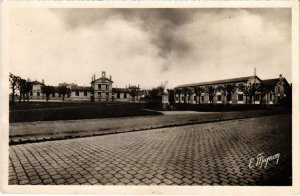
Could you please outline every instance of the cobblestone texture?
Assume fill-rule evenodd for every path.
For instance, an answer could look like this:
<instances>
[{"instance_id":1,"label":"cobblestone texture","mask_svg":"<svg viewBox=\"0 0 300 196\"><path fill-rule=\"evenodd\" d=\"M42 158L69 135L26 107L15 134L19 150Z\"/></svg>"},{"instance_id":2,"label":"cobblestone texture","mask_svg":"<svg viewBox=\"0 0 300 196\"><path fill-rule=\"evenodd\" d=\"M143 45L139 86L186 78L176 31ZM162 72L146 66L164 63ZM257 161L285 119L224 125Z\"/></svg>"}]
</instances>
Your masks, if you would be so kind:
<instances>
[{"instance_id":1,"label":"cobblestone texture","mask_svg":"<svg viewBox=\"0 0 300 196\"><path fill-rule=\"evenodd\" d=\"M248 119L169 128L94 137L26 144L10 146L9 152L9 184L40 184L51 185L60 184L119 185L291 185L291 114L281 115ZM273 160L268 163L267 168L256 167L251 169L248 166L250 158L256 158L257 154L262 152L267 156L280 153L280 158L277 166Z\"/></svg>"}]
</instances>

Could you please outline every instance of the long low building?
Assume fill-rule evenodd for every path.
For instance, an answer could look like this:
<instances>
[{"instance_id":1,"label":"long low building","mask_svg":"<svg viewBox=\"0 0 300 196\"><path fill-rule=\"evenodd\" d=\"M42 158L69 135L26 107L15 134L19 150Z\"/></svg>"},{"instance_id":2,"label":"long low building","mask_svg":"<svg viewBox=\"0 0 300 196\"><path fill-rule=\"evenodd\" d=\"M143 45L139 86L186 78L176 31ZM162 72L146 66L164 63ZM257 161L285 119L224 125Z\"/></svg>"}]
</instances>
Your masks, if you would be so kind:
<instances>
[{"instance_id":1,"label":"long low building","mask_svg":"<svg viewBox=\"0 0 300 196\"><path fill-rule=\"evenodd\" d=\"M106 72L102 70L102 74L100 78L96 79L95 73L91 81L91 86L79 86L73 83L61 83L57 86L53 86L53 92L51 92L49 96L49 100L54 101L60 101L64 99L64 101L96 101L103 102L112 101L135 102L140 100L140 96L139 92L140 90L139 86L130 85L125 88L113 88L112 85L113 84L112 77L106 78ZM30 92L29 98L32 100L46 100L46 95L43 89L46 86L43 79L42 82L36 81L31 82L33 86L32 92ZM68 91L63 98L63 95L62 95L59 90L60 87L67 87Z\"/></svg>"},{"instance_id":2,"label":"long low building","mask_svg":"<svg viewBox=\"0 0 300 196\"><path fill-rule=\"evenodd\" d=\"M256 76L252 76L236 78L206 82L197 83L181 85L175 87L175 94L174 92L175 99L175 103L202 104L246 104L251 102L251 104L276 104L280 103L288 97L286 96L291 96L291 86L285 78L280 74L279 78L263 80Z\"/></svg>"}]
</instances>

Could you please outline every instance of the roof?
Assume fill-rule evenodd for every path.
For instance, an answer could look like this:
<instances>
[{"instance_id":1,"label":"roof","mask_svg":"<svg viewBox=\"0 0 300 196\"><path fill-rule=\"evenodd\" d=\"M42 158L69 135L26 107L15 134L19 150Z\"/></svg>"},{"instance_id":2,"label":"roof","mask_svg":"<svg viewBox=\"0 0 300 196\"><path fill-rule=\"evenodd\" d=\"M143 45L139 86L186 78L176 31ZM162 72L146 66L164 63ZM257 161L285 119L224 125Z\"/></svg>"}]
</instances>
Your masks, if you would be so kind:
<instances>
[{"instance_id":1,"label":"roof","mask_svg":"<svg viewBox=\"0 0 300 196\"><path fill-rule=\"evenodd\" d=\"M36 85L44 85L44 84L36 80L34 81L32 81L31 84Z\"/></svg>"},{"instance_id":2,"label":"roof","mask_svg":"<svg viewBox=\"0 0 300 196\"><path fill-rule=\"evenodd\" d=\"M74 86L70 89L73 91L92 91L93 90L92 87L78 86Z\"/></svg>"},{"instance_id":3,"label":"roof","mask_svg":"<svg viewBox=\"0 0 300 196\"><path fill-rule=\"evenodd\" d=\"M190 87L199 86L213 85L220 84L232 83L243 82L247 81L255 76L249 76L247 77L243 77L228 79L212 81L207 82L195 83L190 84L180 85L174 88ZM260 81L260 77L259 79L256 75L256 79L257 77Z\"/></svg>"},{"instance_id":4,"label":"roof","mask_svg":"<svg viewBox=\"0 0 300 196\"><path fill-rule=\"evenodd\" d=\"M270 86L274 86L278 84L280 81L285 80L285 78L276 78L272 79L262 80L262 82L266 85Z\"/></svg>"},{"instance_id":5,"label":"roof","mask_svg":"<svg viewBox=\"0 0 300 196\"><path fill-rule=\"evenodd\" d=\"M112 91L115 92L128 92L130 91L126 88L112 88Z\"/></svg>"},{"instance_id":6,"label":"roof","mask_svg":"<svg viewBox=\"0 0 300 196\"><path fill-rule=\"evenodd\" d=\"M128 89L140 89L139 86L129 86Z\"/></svg>"},{"instance_id":7,"label":"roof","mask_svg":"<svg viewBox=\"0 0 300 196\"><path fill-rule=\"evenodd\" d=\"M113 81L105 77L100 77L102 78L99 78L95 80L94 80L90 83L95 83L97 81L101 80L104 81L102 80L111 81L109 82L113 83Z\"/></svg>"}]
</instances>

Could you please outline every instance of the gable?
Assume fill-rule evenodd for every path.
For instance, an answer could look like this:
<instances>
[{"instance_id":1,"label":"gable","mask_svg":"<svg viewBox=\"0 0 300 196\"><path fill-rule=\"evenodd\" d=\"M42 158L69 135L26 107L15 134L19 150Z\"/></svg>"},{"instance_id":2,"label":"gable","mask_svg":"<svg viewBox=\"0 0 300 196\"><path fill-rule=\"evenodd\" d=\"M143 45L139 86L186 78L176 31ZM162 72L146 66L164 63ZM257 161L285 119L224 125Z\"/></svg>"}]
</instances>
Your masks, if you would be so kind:
<instances>
[{"instance_id":1,"label":"gable","mask_svg":"<svg viewBox=\"0 0 300 196\"><path fill-rule=\"evenodd\" d=\"M107 83L111 84L114 82L112 81L107 78L99 78L95 80L91 83Z\"/></svg>"}]
</instances>

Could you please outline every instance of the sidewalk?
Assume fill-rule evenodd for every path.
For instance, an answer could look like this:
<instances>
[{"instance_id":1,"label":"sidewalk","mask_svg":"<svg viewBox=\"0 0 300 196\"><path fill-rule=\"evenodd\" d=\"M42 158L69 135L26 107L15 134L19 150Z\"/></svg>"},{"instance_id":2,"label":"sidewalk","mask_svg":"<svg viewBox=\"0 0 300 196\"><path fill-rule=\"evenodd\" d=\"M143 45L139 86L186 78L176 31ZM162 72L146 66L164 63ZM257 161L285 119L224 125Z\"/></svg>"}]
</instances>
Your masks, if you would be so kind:
<instances>
[{"instance_id":1,"label":"sidewalk","mask_svg":"<svg viewBox=\"0 0 300 196\"><path fill-rule=\"evenodd\" d=\"M25 123L10 123L10 132L9 141L10 145L25 143L37 142L53 140L57 140L91 136L111 134L125 132L138 131L151 129L171 127L188 125L222 121L227 120L249 118L255 117L288 113L288 111L282 110L261 110L237 112L208 112L210 113L202 112L161 112L165 115L154 116L134 117L115 118L95 119L74 120L56 121L23 122Z\"/></svg>"}]
</instances>

